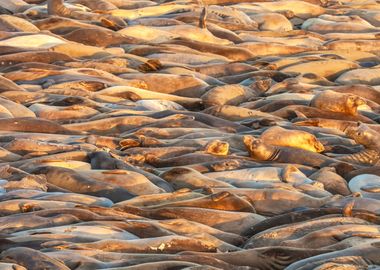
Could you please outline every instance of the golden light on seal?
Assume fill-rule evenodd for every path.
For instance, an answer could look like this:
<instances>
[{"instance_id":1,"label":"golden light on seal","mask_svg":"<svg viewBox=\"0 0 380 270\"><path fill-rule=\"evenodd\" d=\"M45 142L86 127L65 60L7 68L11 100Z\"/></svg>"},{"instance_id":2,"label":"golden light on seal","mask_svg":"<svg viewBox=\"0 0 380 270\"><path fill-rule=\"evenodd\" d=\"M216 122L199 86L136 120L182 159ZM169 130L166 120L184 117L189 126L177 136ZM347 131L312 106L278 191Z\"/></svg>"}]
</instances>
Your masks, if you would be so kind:
<instances>
[{"instance_id":1,"label":"golden light on seal","mask_svg":"<svg viewBox=\"0 0 380 270\"><path fill-rule=\"evenodd\" d=\"M264 0L256 1L236 0L171 1L135 0L0 0L0 232L1 236L0 269L38 270L45 269L246 269L269 270L338 269L374 269L379 266L380 182L380 107L379 50L380 2L373 0Z\"/></svg>"}]
</instances>

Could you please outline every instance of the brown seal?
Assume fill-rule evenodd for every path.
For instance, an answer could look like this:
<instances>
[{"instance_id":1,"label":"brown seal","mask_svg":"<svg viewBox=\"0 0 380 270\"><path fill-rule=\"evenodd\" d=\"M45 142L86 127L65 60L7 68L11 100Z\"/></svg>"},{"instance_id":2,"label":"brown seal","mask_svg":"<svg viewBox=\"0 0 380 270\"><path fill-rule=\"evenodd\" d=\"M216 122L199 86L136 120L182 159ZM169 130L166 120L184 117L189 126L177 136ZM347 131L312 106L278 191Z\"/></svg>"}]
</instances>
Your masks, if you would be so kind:
<instances>
[{"instance_id":1,"label":"brown seal","mask_svg":"<svg viewBox=\"0 0 380 270\"><path fill-rule=\"evenodd\" d=\"M251 157L258 160L267 161L271 161L283 163L293 163L306 165L319 168L336 163L339 163L339 161L335 159L327 157L323 155L300 149L289 147L281 147L267 144L260 139L256 139L251 136L244 136L244 143Z\"/></svg>"},{"instance_id":2,"label":"brown seal","mask_svg":"<svg viewBox=\"0 0 380 270\"><path fill-rule=\"evenodd\" d=\"M365 100L358 96L351 94L340 93L329 90L326 90L319 93L311 100L310 105L311 106L327 111L338 112L345 113L351 115L357 115L358 113L357 111L359 106L366 104Z\"/></svg>"},{"instance_id":3,"label":"brown seal","mask_svg":"<svg viewBox=\"0 0 380 270\"><path fill-rule=\"evenodd\" d=\"M318 141L314 135L304 131L296 130L289 130L276 126L268 129L262 133L260 137L265 143L278 146L285 146L299 148L314 152L324 152L324 147L322 143Z\"/></svg>"}]
</instances>

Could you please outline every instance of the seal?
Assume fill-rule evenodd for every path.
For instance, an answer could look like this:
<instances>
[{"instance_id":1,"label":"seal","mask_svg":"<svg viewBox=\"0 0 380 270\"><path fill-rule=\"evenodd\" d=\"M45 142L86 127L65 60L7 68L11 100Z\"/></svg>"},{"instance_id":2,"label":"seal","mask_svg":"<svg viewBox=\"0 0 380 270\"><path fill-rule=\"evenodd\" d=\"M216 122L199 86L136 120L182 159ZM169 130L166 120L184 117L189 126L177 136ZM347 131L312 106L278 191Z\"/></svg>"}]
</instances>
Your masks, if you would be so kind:
<instances>
[{"instance_id":1,"label":"seal","mask_svg":"<svg viewBox=\"0 0 380 270\"><path fill-rule=\"evenodd\" d=\"M111 156L109 152L101 151L93 151L89 156L92 169L111 170L115 169L119 169L131 171L139 173L143 175L151 181L155 186L159 187L168 192L173 191L173 187L168 183L164 180L156 175L155 175L144 170L127 163L116 157L115 155Z\"/></svg>"},{"instance_id":2,"label":"seal","mask_svg":"<svg viewBox=\"0 0 380 270\"><path fill-rule=\"evenodd\" d=\"M357 16L354 21L335 21L331 20L331 15L329 20L322 18L311 18L305 21L302 25L302 29L323 34L326 33L335 32L352 33L371 32L375 30L373 26L366 21ZM332 47L328 47L329 49L333 49ZM350 16L349 18L354 16Z\"/></svg>"},{"instance_id":3,"label":"seal","mask_svg":"<svg viewBox=\"0 0 380 270\"><path fill-rule=\"evenodd\" d=\"M319 141L317 139L314 135L303 131L297 130L289 130L276 126L275 127L271 127L265 131L261 134L260 138L264 143L277 146L282 146L293 147L302 149L314 152L323 152L324 148L323 144Z\"/></svg>"},{"instance_id":4,"label":"seal","mask_svg":"<svg viewBox=\"0 0 380 270\"><path fill-rule=\"evenodd\" d=\"M339 194L344 196L348 196L351 193L348 187L346 180L342 177L336 173L336 169L332 167L326 167L322 168L308 177L313 180L314 180L323 184L325 190L329 191L333 194Z\"/></svg>"},{"instance_id":5,"label":"seal","mask_svg":"<svg viewBox=\"0 0 380 270\"><path fill-rule=\"evenodd\" d=\"M126 211L129 213L133 212L141 216L150 218L159 219L178 218L196 222L227 232L242 235L253 225L265 219L265 217L261 215L253 213L228 211L211 209L190 207L163 207L156 209L139 209L123 207L122 211Z\"/></svg>"},{"instance_id":6,"label":"seal","mask_svg":"<svg viewBox=\"0 0 380 270\"><path fill-rule=\"evenodd\" d=\"M227 192L220 192L205 197L175 202L165 204L161 204L153 207L153 208L170 207L189 207L202 208L224 210L229 211L250 212L254 212L254 209L251 204L247 201L237 196Z\"/></svg>"},{"instance_id":7,"label":"seal","mask_svg":"<svg viewBox=\"0 0 380 270\"><path fill-rule=\"evenodd\" d=\"M333 203L337 201L343 197L339 195L332 196L328 196L323 198L316 198L302 193L297 191L293 191L280 189L266 189L238 188L213 188L212 191L214 192L227 191L233 194L246 197L253 206L258 214L266 216L272 216L286 213L292 210L300 207L304 207L317 208L322 206L328 203ZM289 198L293 198L290 202ZM276 208L272 207L276 204Z\"/></svg>"},{"instance_id":8,"label":"seal","mask_svg":"<svg viewBox=\"0 0 380 270\"><path fill-rule=\"evenodd\" d=\"M323 59L325 60L313 61L291 65L287 67L281 69L282 72L297 72L302 74L307 72L308 74L310 70L314 71L312 73L325 78L333 80L337 78L341 74L351 69L355 69L361 67L354 62L346 60L334 59ZM322 66L327 66L331 67L329 70L323 69Z\"/></svg>"},{"instance_id":9,"label":"seal","mask_svg":"<svg viewBox=\"0 0 380 270\"><path fill-rule=\"evenodd\" d=\"M40 269L49 269L66 270L70 270L64 264L57 260L53 259L41 252L30 248L20 247L15 247L17 248L12 248L2 252L0 255L1 260L7 262L12 263L16 262L27 269L35 270Z\"/></svg>"},{"instance_id":10,"label":"seal","mask_svg":"<svg viewBox=\"0 0 380 270\"><path fill-rule=\"evenodd\" d=\"M346 113L327 111L319 109L312 107L300 105L291 105L276 111L272 113L272 115L289 119L293 119L297 117L308 118L319 118L332 119L350 121L359 121L365 123L374 124L377 122L361 114L351 115Z\"/></svg>"},{"instance_id":11,"label":"seal","mask_svg":"<svg viewBox=\"0 0 380 270\"><path fill-rule=\"evenodd\" d=\"M37 132L56 134L83 134L83 132L71 131L52 121L42 119L23 117L16 117L18 118L6 119L0 119L0 130L8 131Z\"/></svg>"},{"instance_id":12,"label":"seal","mask_svg":"<svg viewBox=\"0 0 380 270\"><path fill-rule=\"evenodd\" d=\"M138 79L143 81L147 84L148 90L161 93L169 94L173 94L186 97L198 98L202 96L207 90L208 84L201 80L188 75L157 74L124 74L119 77L126 79Z\"/></svg>"},{"instance_id":13,"label":"seal","mask_svg":"<svg viewBox=\"0 0 380 270\"><path fill-rule=\"evenodd\" d=\"M339 76L335 81L339 83L348 85L355 84L378 85L380 82L380 78L378 75L379 69L377 68L374 68L370 69L357 69L348 71Z\"/></svg>"},{"instance_id":14,"label":"seal","mask_svg":"<svg viewBox=\"0 0 380 270\"><path fill-rule=\"evenodd\" d=\"M160 193L164 192L164 190L156 186L148 179L145 176L135 172L126 170L76 170L79 174L85 177L91 178L99 181L116 185L120 187L124 188L133 194L139 195Z\"/></svg>"},{"instance_id":15,"label":"seal","mask_svg":"<svg viewBox=\"0 0 380 270\"><path fill-rule=\"evenodd\" d=\"M108 47L115 46L127 43L130 44L136 44L141 42L137 38L127 37L108 29L88 28L81 28L72 31L61 36L68 40L76 42L87 45L101 47ZM99 39L98 36L102 36L102 39Z\"/></svg>"},{"instance_id":16,"label":"seal","mask_svg":"<svg viewBox=\"0 0 380 270\"><path fill-rule=\"evenodd\" d=\"M183 45L201 52L214 53L212 54L220 55L226 57L231 60L236 61L245 61L254 58L254 54L249 50L245 48L236 46L229 46L225 44L219 43L211 44L203 41L191 40L182 40L178 38L167 42L169 44L174 44Z\"/></svg>"},{"instance_id":17,"label":"seal","mask_svg":"<svg viewBox=\"0 0 380 270\"><path fill-rule=\"evenodd\" d=\"M325 239L335 234L339 237L340 232L347 232L350 227L355 228L359 231L365 230L369 223L358 218L346 217L330 217L332 218L325 217L317 221L315 220L300 222L295 225L289 224L269 229L251 237L246 244L246 248L278 246L291 246L301 248L319 248L328 246L337 242L336 238L333 240ZM277 233L278 236L274 239L269 236ZM327 235L323 236L322 232L323 232ZM320 237L312 237L317 235Z\"/></svg>"},{"instance_id":18,"label":"seal","mask_svg":"<svg viewBox=\"0 0 380 270\"><path fill-rule=\"evenodd\" d=\"M366 105L366 102L360 97L350 94L346 94L334 92L335 91L326 90L314 96L309 105L323 110L329 111L346 113L352 115L357 115L358 113L357 111L359 106Z\"/></svg>"},{"instance_id":19,"label":"seal","mask_svg":"<svg viewBox=\"0 0 380 270\"><path fill-rule=\"evenodd\" d=\"M0 20L0 27L1 31L12 32L39 32L39 29L33 24L24 19L14 16L8 15L1 13Z\"/></svg>"},{"instance_id":20,"label":"seal","mask_svg":"<svg viewBox=\"0 0 380 270\"><path fill-rule=\"evenodd\" d=\"M249 88L239 85L226 85L224 86L218 86L208 91L201 97L203 104L206 108L218 105L233 105L237 106L255 96L257 94Z\"/></svg>"},{"instance_id":21,"label":"seal","mask_svg":"<svg viewBox=\"0 0 380 270\"><path fill-rule=\"evenodd\" d=\"M152 206L174 202L185 200L189 200L191 199L204 197L203 193L193 192L189 189L183 188L170 193L151 194L138 196L134 198L120 202L115 204L114 207L118 207L123 208L123 206L133 206L142 208Z\"/></svg>"},{"instance_id":22,"label":"seal","mask_svg":"<svg viewBox=\"0 0 380 270\"><path fill-rule=\"evenodd\" d=\"M48 15L56 15L64 17L69 17L82 20L93 20L101 22L107 26L111 26L113 28L120 29L126 26L126 23L121 19L115 16L95 14L89 12L77 10L72 10L63 5L64 0L48 0L47 5Z\"/></svg>"},{"instance_id":23,"label":"seal","mask_svg":"<svg viewBox=\"0 0 380 270\"><path fill-rule=\"evenodd\" d=\"M118 186L113 184L98 181L93 179L79 174L72 170L66 168L52 167L47 166L43 167L41 166L32 171L35 174L45 174L48 182L59 187L72 191L72 192L104 197L108 198L114 202L118 202L126 199L134 197L129 191L124 188Z\"/></svg>"},{"instance_id":24,"label":"seal","mask_svg":"<svg viewBox=\"0 0 380 270\"><path fill-rule=\"evenodd\" d=\"M172 184L175 189L187 188L194 189L202 188L207 186L212 187L231 187L233 186L224 182L213 179L203 175L197 171L193 169L185 167L178 167L169 170L161 174L160 176L167 181Z\"/></svg>"},{"instance_id":25,"label":"seal","mask_svg":"<svg viewBox=\"0 0 380 270\"><path fill-rule=\"evenodd\" d=\"M369 243L346 249L336 251L325 254L319 255L296 262L292 264L285 269L290 270L303 269L306 265L314 267L318 267L320 265L325 263L330 260L334 258L339 258L344 263L345 259L353 256L357 256L363 258L363 260L378 264L378 260L376 257L377 252L379 252L380 245L378 241L373 243ZM367 263L360 261L359 265L363 266L367 265Z\"/></svg>"},{"instance_id":26,"label":"seal","mask_svg":"<svg viewBox=\"0 0 380 270\"><path fill-rule=\"evenodd\" d=\"M365 148L365 149L353 154L346 155L338 158L340 160L353 163L360 164L369 165L373 165L377 164L380 158L380 153L379 151L380 147L377 141L377 137L378 139L380 134L373 130L364 124L358 123L357 127L350 127L345 130L347 135L355 140L358 144L362 144Z\"/></svg>"},{"instance_id":27,"label":"seal","mask_svg":"<svg viewBox=\"0 0 380 270\"><path fill-rule=\"evenodd\" d=\"M267 144L260 139L256 139L251 136L244 136L243 140L246 147L251 157L254 159L265 161L273 161L283 163L293 163L307 165L309 166L322 168L322 167L334 164L339 163L339 161L335 159L327 157L323 155L306 150L287 147L283 147L275 146Z\"/></svg>"},{"instance_id":28,"label":"seal","mask_svg":"<svg viewBox=\"0 0 380 270\"><path fill-rule=\"evenodd\" d=\"M329 250L308 249L304 249L288 247L266 247L264 248L256 248L247 250L232 252L222 255L226 256L221 256L222 254L215 253L211 254L209 253L205 253L210 257L219 259L232 265L243 266L241 267L247 266L260 269L283 269L287 266L293 262L300 261L304 258L312 257L321 254L327 253ZM202 253L186 252L185 254L200 254Z\"/></svg>"},{"instance_id":29,"label":"seal","mask_svg":"<svg viewBox=\"0 0 380 270\"><path fill-rule=\"evenodd\" d=\"M172 236L165 236L153 238L130 240L119 240L115 239L111 240L102 240L90 243L69 244L57 246L56 248L65 249L84 249L82 248L102 250L112 252L139 253L176 253L187 250L205 252L207 251L212 252L217 250L218 246L208 241L200 239L174 235Z\"/></svg>"},{"instance_id":30,"label":"seal","mask_svg":"<svg viewBox=\"0 0 380 270\"><path fill-rule=\"evenodd\" d=\"M0 76L0 90L1 92L10 91L26 91L21 87L17 85L17 84L12 81L8 79L3 77L4 76Z\"/></svg>"},{"instance_id":31,"label":"seal","mask_svg":"<svg viewBox=\"0 0 380 270\"><path fill-rule=\"evenodd\" d=\"M62 123L67 121L69 122L73 119L78 119L89 118L98 114L99 112L95 109L80 105L66 106L68 107L58 106L51 106L40 104L34 104L28 108L37 115L36 116L43 119L59 121Z\"/></svg>"}]
</instances>

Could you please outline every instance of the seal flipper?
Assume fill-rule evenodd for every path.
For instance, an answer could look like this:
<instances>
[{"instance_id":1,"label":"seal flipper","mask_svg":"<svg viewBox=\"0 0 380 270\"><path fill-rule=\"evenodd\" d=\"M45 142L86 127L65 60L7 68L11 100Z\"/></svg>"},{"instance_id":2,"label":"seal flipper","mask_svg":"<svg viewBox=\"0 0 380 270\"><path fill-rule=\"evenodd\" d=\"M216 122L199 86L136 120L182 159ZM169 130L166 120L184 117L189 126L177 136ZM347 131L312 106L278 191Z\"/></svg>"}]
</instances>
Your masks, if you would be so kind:
<instances>
[{"instance_id":1,"label":"seal flipper","mask_svg":"<svg viewBox=\"0 0 380 270\"><path fill-rule=\"evenodd\" d=\"M114 21L107 18L102 17L100 20L100 23L103 27L116 31L120 30L124 28L125 27L118 24Z\"/></svg>"},{"instance_id":2,"label":"seal flipper","mask_svg":"<svg viewBox=\"0 0 380 270\"><path fill-rule=\"evenodd\" d=\"M206 21L207 15L207 6L204 6L204 7L200 15L199 24L199 28L206 29L207 29Z\"/></svg>"},{"instance_id":3,"label":"seal flipper","mask_svg":"<svg viewBox=\"0 0 380 270\"><path fill-rule=\"evenodd\" d=\"M226 198L232 194L226 191L221 191L223 192L216 193L211 195L211 197L212 201L217 202L224 199L225 198Z\"/></svg>"},{"instance_id":4,"label":"seal flipper","mask_svg":"<svg viewBox=\"0 0 380 270\"><path fill-rule=\"evenodd\" d=\"M161 62L157 59L149 59L143 64L141 64L138 68L139 71L144 72L149 72L156 71L160 70L163 66Z\"/></svg>"},{"instance_id":5,"label":"seal flipper","mask_svg":"<svg viewBox=\"0 0 380 270\"><path fill-rule=\"evenodd\" d=\"M369 184L362 186L360 189L363 191L373 193L380 193L380 184Z\"/></svg>"},{"instance_id":6,"label":"seal flipper","mask_svg":"<svg viewBox=\"0 0 380 270\"><path fill-rule=\"evenodd\" d=\"M293 124L297 126L312 126L319 127L320 125L319 126L320 121L318 119L314 118L315 119L299 119L298 121L294 121Z\"/></svg>"}]
</instances>

